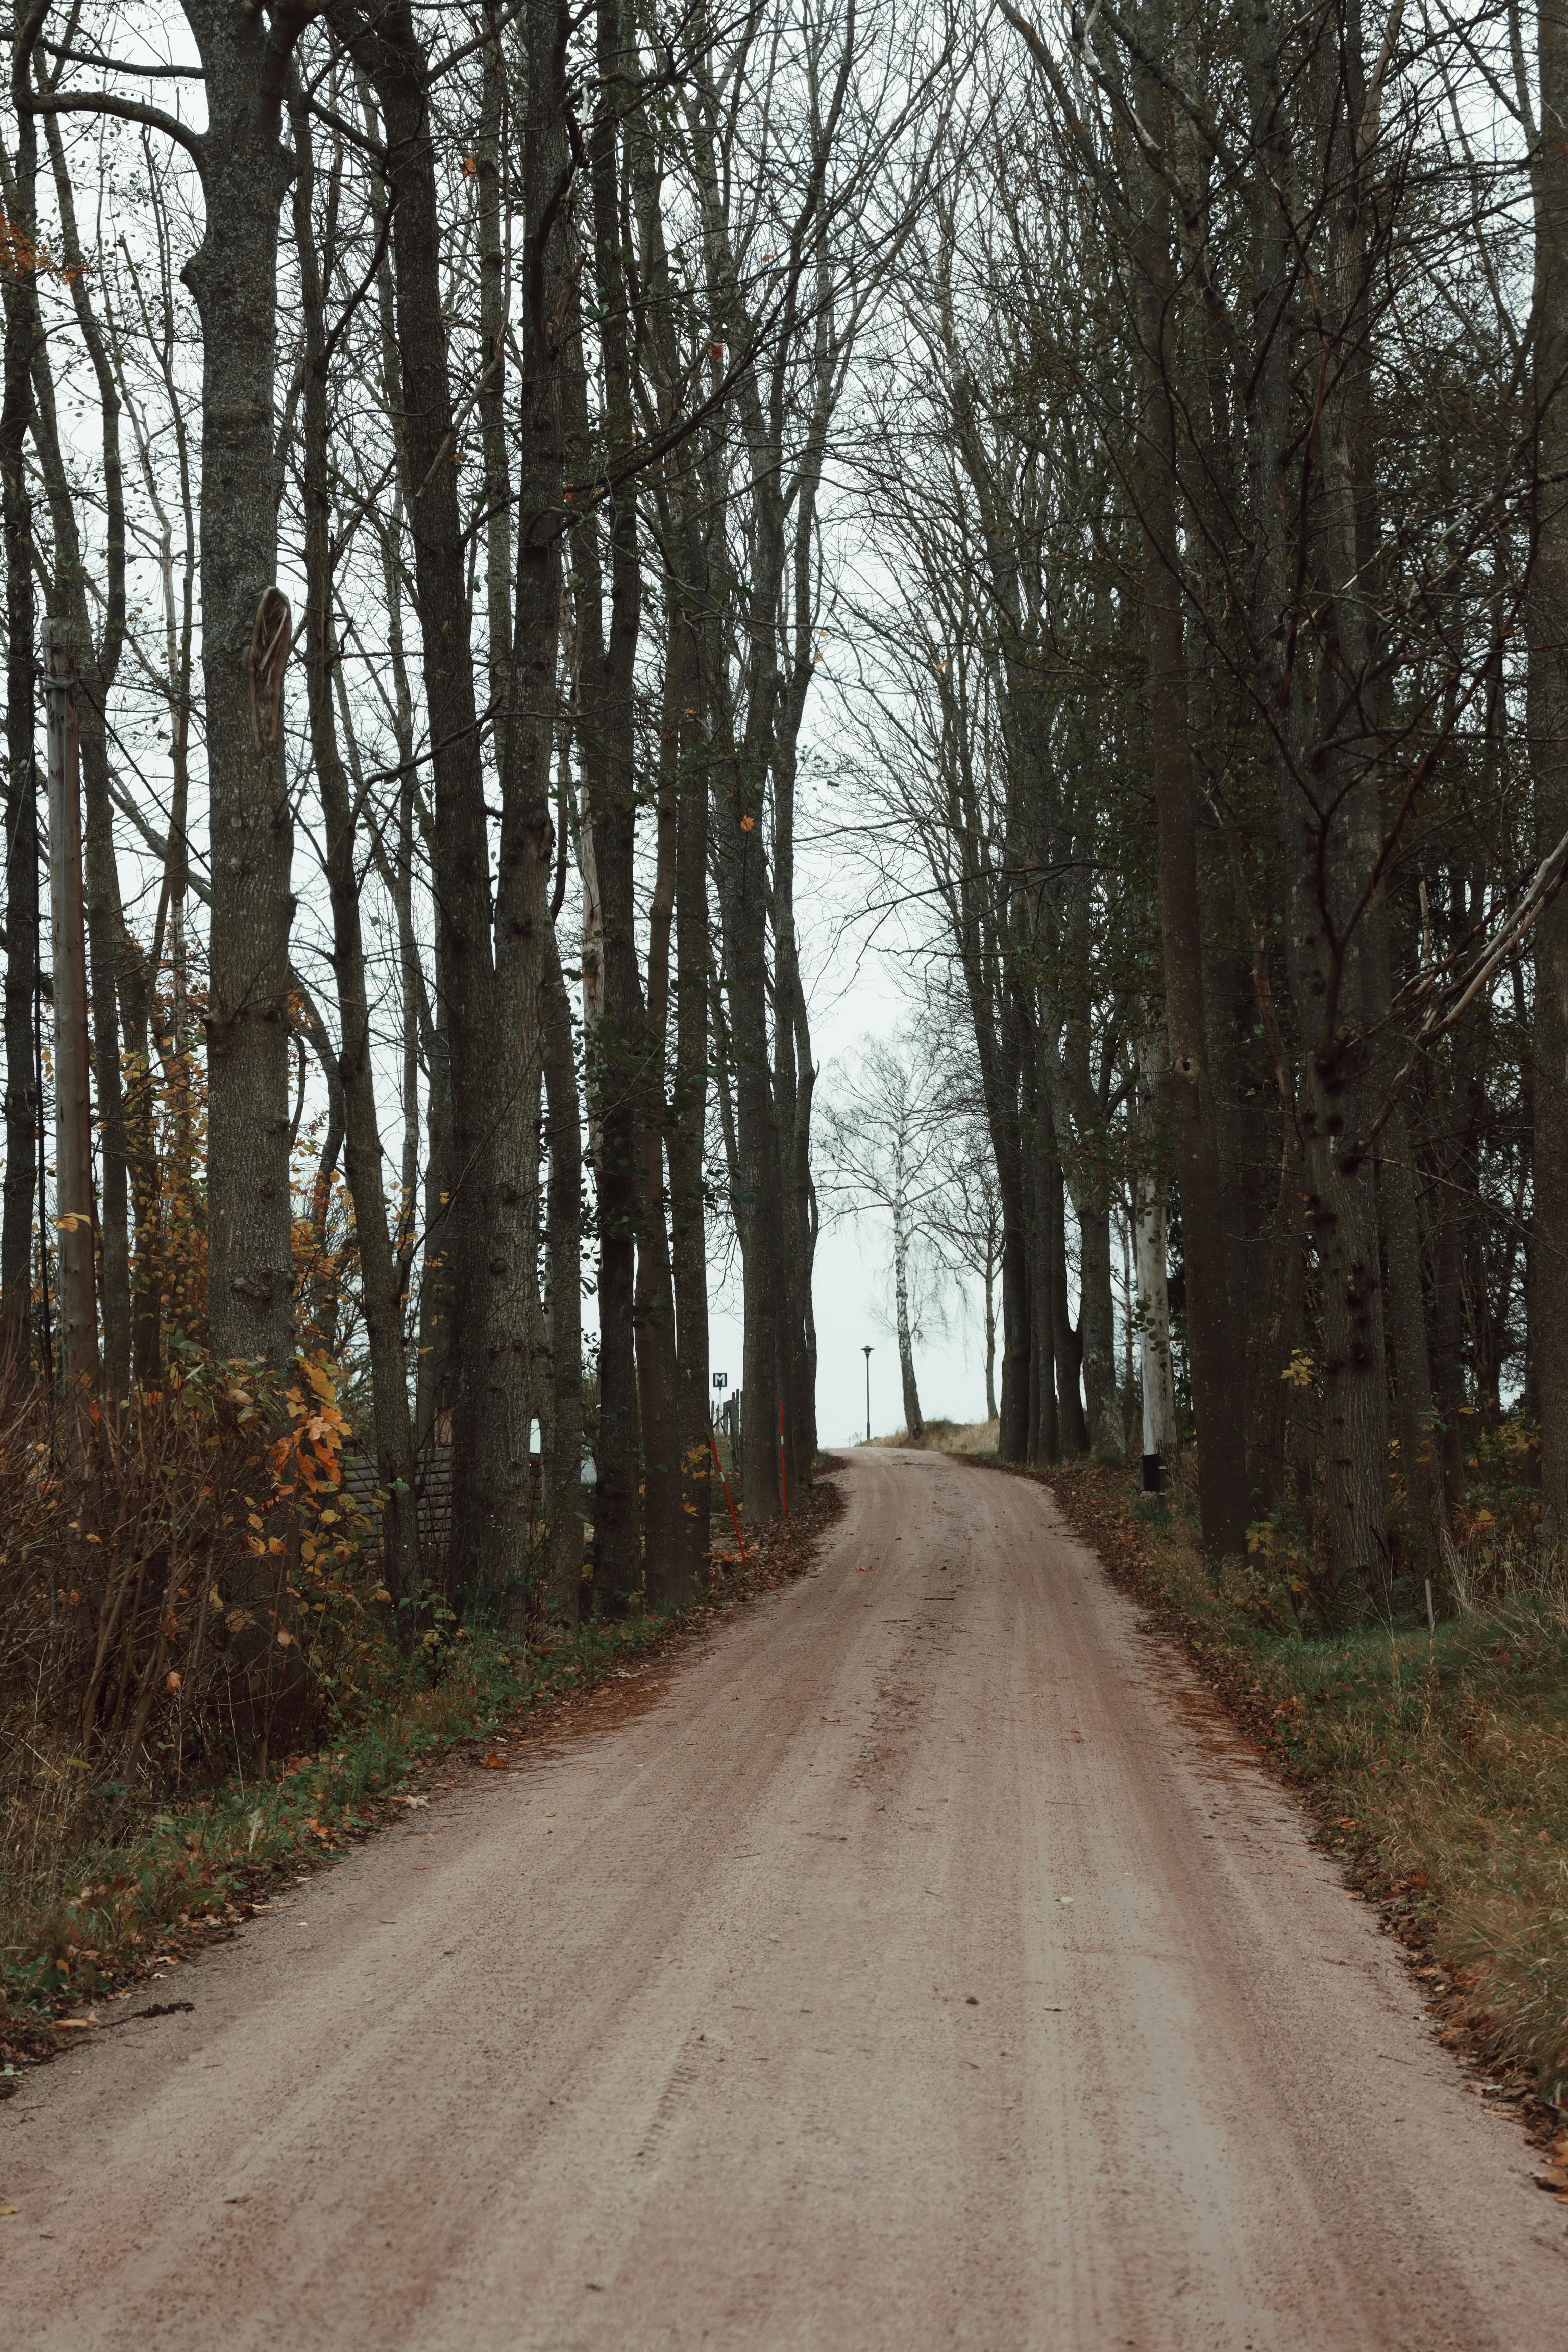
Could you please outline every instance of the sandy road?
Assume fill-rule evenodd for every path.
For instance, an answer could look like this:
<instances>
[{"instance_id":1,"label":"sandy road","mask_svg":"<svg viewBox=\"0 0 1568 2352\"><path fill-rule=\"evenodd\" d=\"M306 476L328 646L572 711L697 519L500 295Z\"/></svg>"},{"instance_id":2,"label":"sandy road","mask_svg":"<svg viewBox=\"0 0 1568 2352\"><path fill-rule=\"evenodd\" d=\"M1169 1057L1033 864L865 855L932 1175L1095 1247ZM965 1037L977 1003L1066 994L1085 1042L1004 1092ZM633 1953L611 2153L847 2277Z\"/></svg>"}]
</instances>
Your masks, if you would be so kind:
<instances>
[{"instance_id":1,"label":"sandy road","mask_svg":"<svg viewBox=\"0 0 1568 2352\"><path fill-rule=\"evenodd\" d=\"M1557 2352L1568 2346L1568 2245L1560 2208L1531 2186L1529 2151L1434 2045L1392 1948L1306 1840L1301 1821L1058 1522L1041 1489L933 1455L856 1457L845 1477L849 1504L816 1573L729 1624L619 1725L534 1756L506 1780L479 1773L307 1887L184 1979L195 2014L125 2027L0 2108L0 2337L12 2352L274 2347L284 2352L652 2352L672 2347L1041 2352L1343 2352L1346 2347Z\"/></svg>"}]
</instances>

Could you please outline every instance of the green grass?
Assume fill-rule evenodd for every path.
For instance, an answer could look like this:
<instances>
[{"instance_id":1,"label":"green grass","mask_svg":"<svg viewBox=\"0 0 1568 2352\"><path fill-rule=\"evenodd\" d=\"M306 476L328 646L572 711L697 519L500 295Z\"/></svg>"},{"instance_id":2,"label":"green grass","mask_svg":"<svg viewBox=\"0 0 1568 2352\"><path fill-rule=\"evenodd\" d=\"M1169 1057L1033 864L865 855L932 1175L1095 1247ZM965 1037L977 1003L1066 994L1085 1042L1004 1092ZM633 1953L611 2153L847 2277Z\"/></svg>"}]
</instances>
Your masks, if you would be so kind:
<instances>
[{"instance_id":1,"label":"green grass","mask_svg":"<svg viewBox=\"0 0 1568 2352\"><path fill-rule=\"evenodd\" d=\"M1052 1486L1073 1521L1099 1545L1109 1564L1170 1622L1292 1780L1313 1791L1325 1840L1347 1848L1360 1883L1391 1902L1396 1926L1421 1948L1434 1989L1451 1989L1448 2021L1491 2064L1521 2067L1554 2104L1568 2100L1568 1597L1559 1578L1517 1549L1491 1574L1458 1571L1438 1596L1436 1627L1429 1632L1419 1589L1397 1595L1388 1616L1328 1633L1300 1621L1288 1580L1259 1559L1217 1566L1204 1559L1185 1497L1141 1498L1133 1469L1077 1464L1051 1474Z\"/></svg>"}]
</instances>

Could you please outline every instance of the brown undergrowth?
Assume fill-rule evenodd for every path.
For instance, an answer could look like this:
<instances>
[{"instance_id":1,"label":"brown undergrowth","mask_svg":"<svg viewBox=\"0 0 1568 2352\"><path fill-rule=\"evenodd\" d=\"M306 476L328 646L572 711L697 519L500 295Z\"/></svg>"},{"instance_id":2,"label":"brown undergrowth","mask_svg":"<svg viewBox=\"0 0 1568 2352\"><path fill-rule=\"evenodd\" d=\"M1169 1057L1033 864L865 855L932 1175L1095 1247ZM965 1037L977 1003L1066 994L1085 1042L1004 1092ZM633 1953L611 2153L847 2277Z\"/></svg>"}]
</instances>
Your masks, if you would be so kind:
<instances>
[{"instance_id":1,"label":"brown undergrowth","mask_svg":"<svg viewBox=\"0 0 1568 2352\"><path fill-rule=\"evenodd\" d=\"M486 1765L492 1741L598 1728L596 1711L626 1704L724 1612L789 1583L808 1567L822 1536L845 1507L833 1478L820 1475L805 1507L746 1537L743 1564L727 1518L711 1556L708 1592L697 1605L672 1616L640 1613L584 1628L575 1639L525 1650L484 1634L447 1643L440 1655L390 1671L374 1693L362 1687L353 1721L340 1716L328 1738L256 1781L239 1772L182 1801L125 1791L105 1816L79 1816L79 1833L22 1872L14 1864L19 1827L14 1802L5 1823L11 1864L0 1856L0 2099L24 2067L43 2062L100 2026L95 2004L135 1981L161 1978L160 2002L180 1992L180 1971L261 1906L279 1879L306 1874L416 1802L442 1771Z\"/></svg>"},{"instance_id":2,"label":"brown undergrowth","mask_svg":"<svg viewBox=\"0 0 1568 2352\"><path fill-rule=\"evenodd\" d=\"M1188 1496L1142 1497L1135 1466L1082 1462L1053 1468L1047 1480L1062 1512L1121 1583L1173 1635L1278 1770L1300 1790L1317 1815L1319 1841L1340 1853L1352 1884L1382 1905L1389 1928L1403 1939L1444 2038L1518 2099L1559 2158L1558 2178L1568 2193L1568 1605L1550 1576L1460 1576L1462 1598L1447 1580L1435 1625L1376 1620L1317 1636L1299 1621L1288 1589L1259 1559L1215 1564L1203 1558Z\"/></svg>"}]
</instances>

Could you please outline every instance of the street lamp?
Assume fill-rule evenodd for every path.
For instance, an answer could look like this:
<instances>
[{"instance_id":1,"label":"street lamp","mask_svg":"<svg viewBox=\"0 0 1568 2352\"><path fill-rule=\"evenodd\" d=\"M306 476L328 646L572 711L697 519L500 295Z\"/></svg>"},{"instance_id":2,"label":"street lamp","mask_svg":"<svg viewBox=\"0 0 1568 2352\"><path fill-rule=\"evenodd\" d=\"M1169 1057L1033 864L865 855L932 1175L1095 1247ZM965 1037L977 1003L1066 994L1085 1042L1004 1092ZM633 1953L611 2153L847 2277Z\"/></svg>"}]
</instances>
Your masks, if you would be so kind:
<instances>
[{"instance_id":1,"label":"street lamp","mask_svg":"<svg viewBox=\"0 0 1568 2352\"><path fill-rule=\"evenodd\" d=\"M869 1383L869 1359L873 1349L871 1345L866 1343L863 1347L863 1353L866 1359L866 1386L867 1423L866 1442L868 1445L871 1441L871 1425Z\"/></svg>"}]
</instances>

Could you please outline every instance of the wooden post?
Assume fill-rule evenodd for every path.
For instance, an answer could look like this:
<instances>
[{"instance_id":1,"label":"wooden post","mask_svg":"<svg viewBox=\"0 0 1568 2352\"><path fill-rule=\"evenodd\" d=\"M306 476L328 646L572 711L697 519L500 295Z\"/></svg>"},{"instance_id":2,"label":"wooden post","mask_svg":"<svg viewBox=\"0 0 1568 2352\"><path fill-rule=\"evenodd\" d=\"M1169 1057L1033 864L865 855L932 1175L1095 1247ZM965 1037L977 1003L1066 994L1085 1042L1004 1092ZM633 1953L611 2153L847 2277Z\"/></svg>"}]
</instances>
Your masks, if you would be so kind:
<instances>
[{"instance_id":1,"label":"wooden post","mask_svg":"<svg viewBox=\"0 0 1568 2352\"><path fill-rule=\"evenodd\" d=\"M74 650L68 622L47 619L43 628L47 730L48 835L53 950L56 1167L60 1362L67 1392L83 1400L98 1395L100 1367L94 1276L94 1207L91 1162L91 1117L78 722Z\"/></svg>"}]
</instances>

